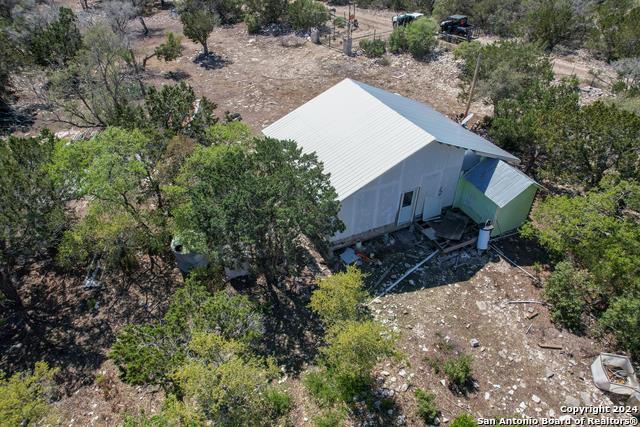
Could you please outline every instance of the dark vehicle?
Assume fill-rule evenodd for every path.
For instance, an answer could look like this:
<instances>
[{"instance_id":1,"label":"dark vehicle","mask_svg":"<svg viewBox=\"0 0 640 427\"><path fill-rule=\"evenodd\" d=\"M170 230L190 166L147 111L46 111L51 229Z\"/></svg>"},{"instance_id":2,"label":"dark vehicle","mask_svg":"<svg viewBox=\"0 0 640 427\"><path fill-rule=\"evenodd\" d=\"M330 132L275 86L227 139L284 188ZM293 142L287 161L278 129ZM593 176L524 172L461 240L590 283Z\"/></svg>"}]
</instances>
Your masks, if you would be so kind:
<instances>
[{"instance_id":1,"label":"dark vehicle","mask_svg":"<svg viewBox=\"0 0 640 427\"><path fill-rule=\"evenodd\" d=\"M425 15L421 13L413 12L415 13L408 13L397 15L392 18L392 21L393 27L401 26L405 26L419 18Z\"/></svg>"},{"instance_id":2,"label":"dark vehicle","mask_svg":"<svg viewBox=\"0 0 640 427\"><path fill-rule=\"evenodd\" d=\"M440 23L441 36L449 41L458 40L464 40L471 41L473 34L473 30L468 21L468 17L463 15L453 15L448 17Z\"/></svg>"}]
</instances>

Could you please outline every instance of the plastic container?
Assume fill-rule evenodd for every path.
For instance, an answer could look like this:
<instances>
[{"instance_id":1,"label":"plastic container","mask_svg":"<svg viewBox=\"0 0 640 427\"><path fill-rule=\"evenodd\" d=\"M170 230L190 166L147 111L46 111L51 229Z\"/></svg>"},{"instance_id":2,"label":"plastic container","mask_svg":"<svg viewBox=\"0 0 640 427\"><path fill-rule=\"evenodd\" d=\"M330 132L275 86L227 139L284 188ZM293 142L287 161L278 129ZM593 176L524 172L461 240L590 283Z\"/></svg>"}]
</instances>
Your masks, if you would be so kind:
<instances>
[{"instance_id":1,"label":"plastic container","mask_svg":"<svg viewBox=\"0 0 640 427\"><path fill-rule=\"evenodd\" d=\"M492 231L494 227L489 219L485 224L479 231L477 242L477 249L482 251L487 250Z\"/></svg>"}]
</instances>

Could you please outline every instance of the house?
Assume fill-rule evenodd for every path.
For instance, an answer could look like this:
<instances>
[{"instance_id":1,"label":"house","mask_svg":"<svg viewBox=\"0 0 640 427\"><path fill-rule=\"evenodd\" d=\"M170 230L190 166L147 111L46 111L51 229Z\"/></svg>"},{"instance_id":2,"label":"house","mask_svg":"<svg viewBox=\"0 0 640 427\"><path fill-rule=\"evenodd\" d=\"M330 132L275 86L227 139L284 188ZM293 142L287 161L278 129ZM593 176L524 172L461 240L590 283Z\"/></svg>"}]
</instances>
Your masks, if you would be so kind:
<instances>
[{"instance_id":1,"label":"house","mask_svg":"<svg viewBox=\"0 0 640 427\"><path fill-rule=\"evenodd\" d=\"M339 215L347 230L330 237L334 248L341 247L407 226L415 220L432 218L441 214L443 207L453 206L466 153L474 153L481 158L499 160L508 167L507 162L518 162L517 158L422 103L349 79L345 79L262 130L266 136L296 141L305 153L316 152L331 180L342 206Z\"/></svg>"},{"instance_id":2,"label":"house","mask_svg":"<svg viewBox=\"0 0 640 427\"><path fill-rule=\"evenodd\" d=\"M539 185L525 174L501 160L490 158L484 158L463 175L458 182L454 205L462 210L477 223L483 223L490 219L494 227L492 233L493 237L518 228L527 218Z\"/></svg>"}]
</instances>

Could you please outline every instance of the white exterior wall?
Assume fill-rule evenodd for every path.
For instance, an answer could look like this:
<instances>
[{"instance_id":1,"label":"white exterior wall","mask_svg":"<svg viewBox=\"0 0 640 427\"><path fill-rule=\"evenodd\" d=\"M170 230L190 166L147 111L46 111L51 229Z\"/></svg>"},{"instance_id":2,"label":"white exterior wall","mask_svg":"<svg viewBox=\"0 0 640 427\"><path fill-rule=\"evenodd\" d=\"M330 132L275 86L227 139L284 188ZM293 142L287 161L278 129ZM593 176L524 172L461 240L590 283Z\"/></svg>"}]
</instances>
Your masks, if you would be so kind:
<instances>
[{"instance_id":1,"label":"white exterior wall","mask_svg":"<svg viewBox=\"0 0 640 427\"><path fill-rule=\"evenodd\" d=\"M395 224L402 194L419 188L418 199L415 205L415 218L421 218L425 196L438 199L442 208L453 204L457 182L461 172L465 149L442 144L434 141L418 151L342 201L339 216L346 226L346 231L333 236L331 240L335 242L382 227Z\"/></svg>"}]
</instances>

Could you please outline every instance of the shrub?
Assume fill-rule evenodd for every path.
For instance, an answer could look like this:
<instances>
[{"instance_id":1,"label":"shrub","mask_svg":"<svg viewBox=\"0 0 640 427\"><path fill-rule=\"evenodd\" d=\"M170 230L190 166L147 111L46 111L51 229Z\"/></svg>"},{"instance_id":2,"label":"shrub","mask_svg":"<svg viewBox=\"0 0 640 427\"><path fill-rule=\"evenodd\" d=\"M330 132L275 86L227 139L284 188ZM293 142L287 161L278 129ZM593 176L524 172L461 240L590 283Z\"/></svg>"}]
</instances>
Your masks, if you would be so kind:
<instances>
[{"instance_id":1,"label":"shrub","mask_svg":"<svg viewBox=\"0 0 640 427\"><path fill-rule=\"evenodd\" d=\"M331 404L340 401L341 397L335 382L328 371L325 368L307 373L303 379L303 383L308 391L316 400L322 404Z\"/></svg>"},{"instance_id":2,"label":"shrub","mask_svg":"<svg viewBox=\"0 0 640 427\"><path fill-rule=\"evenodd\" d=\"M408 44L406 32L406 27L403 26L399 26L394 29L389 38L389 50L393 53L402 53L408 51Z\"/></svg>"},{"instance_id":3,"label":"shrub","mask_svg":"<svg viewBox=\"0 0 640 427\"><path fill-rule=\"evenodd\" d=\"M325 365L330 372L343 399L349 400L371 381L370 373L374 366L385 357L397 357L398 353L395 347L396 336L388 331L380 324L374 321L356 322L354 320L333 326L327 333L326 339L329 346L322 349L323 361Z\"/></svg>"},{"instance_id":4,"label":"shrub","mask_svg":"<svg viewBox=\"0 0 640 427\"><path fill-rule=\"evenodd\" d=\"M439 27L435 20L428 18L421 18L407 26L406 34L408 50L414 57L418 59L422 58L431 52L437 46L436 34Z\"/></svg>"},{"instance_id":5,"label":"shrub","mask_svg":"<svg viewBox=\"0 0 640 427\"><path fill-rule=\"evenodd\" d=\"M435 394L427 392L422 389L418 388L415 392L415 396L417 401L418 410L418 414L423 421L428 425L432 425L439 412L435 404Z\"/></svg>"},{"instance_id":6,"label":"shrub","mask_svg":"<svg viewBox=\"0 0 640 427\"><path fill-rule=\"evenodd\" d=\"M294 29L303 30L308 30L313 27L317 28L325 24L326 21L329 20L329 14L324 4L314 0L295 0L289 4L287 14L287 21Z\"/></svg>"},{"instance_id":7,"label":"shrub","mask_svg":"<svg viewBox=\"0 0 640 427\"><path fill-rule=\"evenodd\" d=\"M82 37L80 31L77 26L77 19L72 10L65 7L61 7L57 19L45 27L34 29L29 45L31 55L36 63L43 66L63 66L73 59L78 51L82 46Z\"/></svg>"},{"instance_id":8,"label":"shrub","mask_svg":"<svg viewBox=\"0 0 640 427\"><path fill-rule=\"evenodd\" d=\"M271 408L271 415L272 419L277 419L282 417L289 413L293 407L293 400L290 394L284 391L277 388L269 388L265 393L265 401L268 407Z\"/></svg>"},{"instance_id":9,"label":"shrub","mask_svg":"<svg viewBox=\"0 0 640 427\"><path fill-rule=\"evenodd\" d=\"M40 420L46 416L50 409L49 401L55 384L53 379L58 369L50 369L46 362L37 362L32 373L16 373L7 379L0 370L0 426L28 426L37 425Z\"/></svg>"},{"instance_id":10,"label":"shrub","mask_svg":"<svg viewBox=\"0 0 640 427\"><path fill-rule=\"evenodd\" d=\"M347 21L345 17L336 17L334 20L334 25L339 28L345 28L347 23Z\"/></svg>"},{"instance_id":11,"label":"shrub","mask_svg":"<svg viewBox=\"0 0 640 427\"><path fill-rule=\"evenodd\" d=\"M235 121L227 123L217 123L206 129L204 139L204 145L230 144L237 143L248 142L251 138L251 130L246 124L240 121Z\"/></svg>"},{"instance_id":12,"label":"shrub","mask_svg":"<svg viewBox=\"0 0 640 427\"><path fill-rule=\"evenodd\" d=\"M584 270L578 270L568 261L557 263L555 270L545 284L544 293L545 298L551 305L551 314L554 321L574 331L580 330L582 325L581 317L585 309L584 290L591 288L592 279L588 272Z\"/></svg>"},{"instance_id":13,"label":"shrub","mask_svg":"<svg viewBox=\"0 0 640 427\"><path fill-rule=\"evenodd\" d=\"M381 39L375 39L371 40L367 38L360 40L359 44L360 48L364 51L365 55L370 58L375 58L382 57L386 52L386 42Z\"/></svg>"},{"instance_id":14,"label":"shrub","mask_svg":"<svg viewBox=\"0 0 640 427\"><path fill-rule=\"evenodd\" d=\"M361 271L355 267L349 267L346 272L332 275L322 279L318 284L318 288L312 293L310 307L323 321L326 325L330 326L345 321L358 320L360 305L365 301L367 294L363 288L363 275Z\"/></svg>"},{"instance_id":15,"label":"shrub","mask_svg":"<svg viewBox=\"0 0 640 427\"><path fill-rule=\"evenodd\" d=\"M599 326L608 331L613 331L619 346L628 351L637 359L640 355L640 316L637 315L640 311L640 293L637 289L635 294L631 291L619 297L614 299L599 321Z\"/></svg>"},{"instance_id":16,"label":"shrub","mask_svg":"<svg viewBox=\"0 0 640 427\"><path fill-rule=\"evenodd\" d=\"M471 379L471 364L472 360L470 356L464 355L460 355L456 357L449 358L444 362L443 371L452 385L461 388L465 386Z\"/></svg>"},{"instance_id":17,"label":"shrub","mask_svg":"<svg viewBox=\"0 0 640 427\"><path fill-rule=\"evenodd\" d=\"M320 415L316 416L313 420L316 427L337 427L341 426L344 420L345 416L344 412L339 409L330 409L323 411Z\"/></svg>"},{"instance_id":18,"label":"shrub","mask_svg":"<svg viewBox=\"0 0 640 427\"><path fill-rule=\"evenodd\" d=\"M281 416L286 407L273 406L274 400L267 400L266 396L274 397L269 383L276 375L278 371L274 364L268 361L266 365L262 359L250 356L243 358L233 356L228 360L221 363L204 363L200 361L191 361L177 368L172 376L184 398L188 408L194 407L199 413L203 413L208 420L212 421L212 425L244 425L267 426L277 424L273 421ZM279 395L277 401L278 405L287 400Z\"/></svg>"},{"instance_id":19,"label":"shrub","mask_svg":"<svg viewBox=\"0 0 640 427\"><path fill-rule=\"evenodd\" d=\"M245 15L244 21L246 25L248 34L256 34L260 32L262 25L260 18L257 14L253 13L249 13Z\"/></svg>"},{"instance_id":20,"label":"shrub","mask_svg":"<svg viewBox=\"0 0 640 427\"><path fill-rule=\"evenodd\" d=\"M451 422L450 427L474 427L478 426L478 424L475 418L471 415L467 413L463 413L457 417Z\"/></svg>"},{"instance_id":21,"label":"shrub","mask_svg":"<svg viewBox=\"0 0 640 427\"><path fill-rule=\"evenodd\" d=\"M188 350L206 359L227 359L226 354L239 352L262 334L262 319L248 299L243 296L230 297L222 291L211 293L202 285L189 278L185 285L175 293L162 323L143 325L128 325L118 336L109 354L119 368L121 380L130 384L159 384L165 386L174 385L170 375L172 371L186 360ZM220 337L216 341L211 336Z\"/></svg>"}]
</instances>

